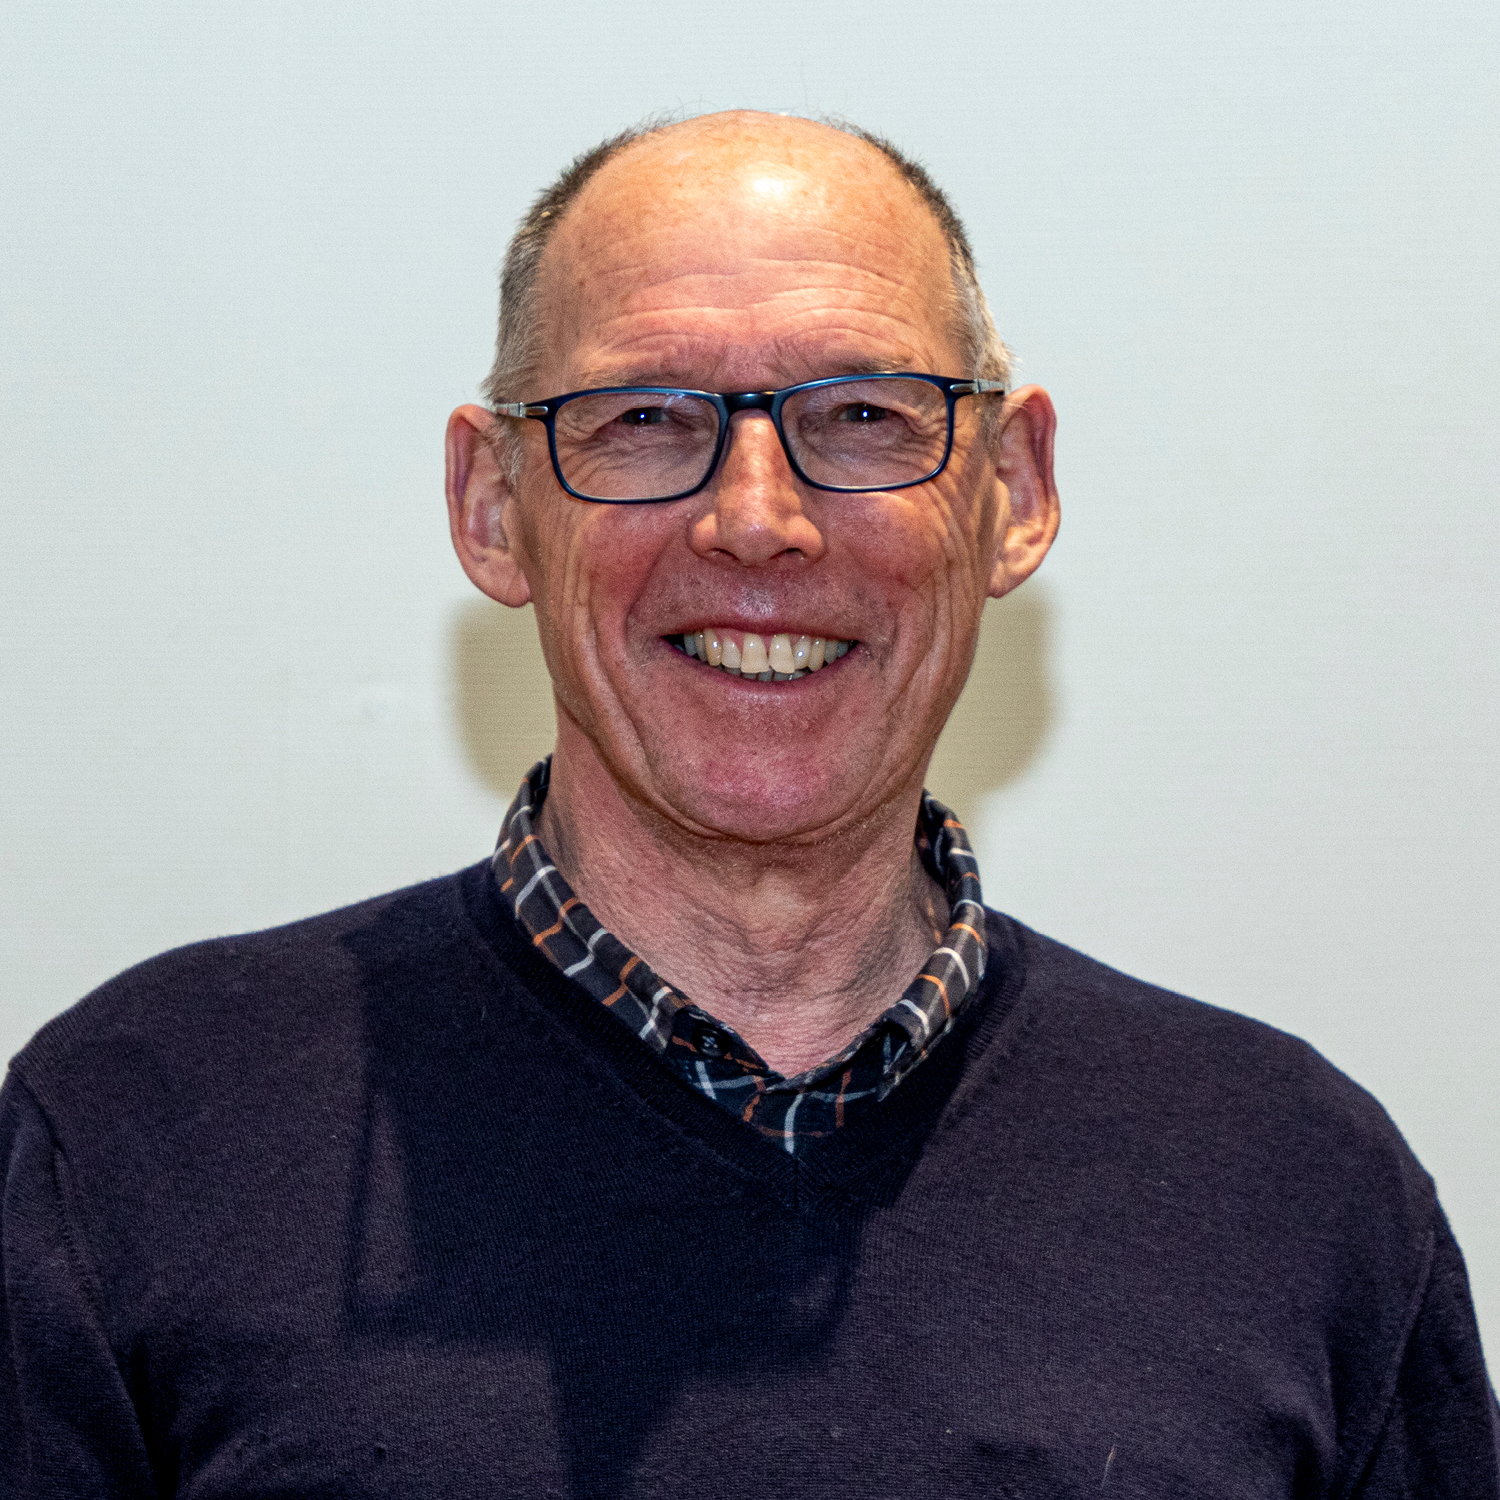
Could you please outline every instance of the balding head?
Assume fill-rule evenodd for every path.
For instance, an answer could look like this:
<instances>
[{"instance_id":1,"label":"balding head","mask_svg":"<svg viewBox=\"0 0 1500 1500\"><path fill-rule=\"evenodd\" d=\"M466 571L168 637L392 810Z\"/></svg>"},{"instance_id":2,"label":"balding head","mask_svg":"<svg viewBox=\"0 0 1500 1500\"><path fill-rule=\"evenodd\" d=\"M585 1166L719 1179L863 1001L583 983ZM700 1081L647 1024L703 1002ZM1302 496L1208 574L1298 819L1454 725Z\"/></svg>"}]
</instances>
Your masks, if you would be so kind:
<instances>
[{"instance_id":1,"label":"balding head","mask_svg":"<svg viewBox=\"0 0 1500 1500\"><path fill-rule=\"evenodd\" d=\"M492 404L546 394L530 387L554 337L558 299L546 293L570 247L612 236L635 214L688 229L689 219L716 200L719 212L733 212L735 196L760 191L764 210L777 192L803 213L820 209L832 225L839 220L839 200L864 204L885 199L891 214L914 225L914 233L933 251L926 269L958 352L955 373L1005 380L1009 362L978 285L968 239L949 202L924 171L884 140L858 128L744 110L703 116L674 125L633 127L581 156L539 197L510 243L504 265L496 359L485 388ZM549 254L555 238L559 255Z\"/></svg>"}]
</instances>

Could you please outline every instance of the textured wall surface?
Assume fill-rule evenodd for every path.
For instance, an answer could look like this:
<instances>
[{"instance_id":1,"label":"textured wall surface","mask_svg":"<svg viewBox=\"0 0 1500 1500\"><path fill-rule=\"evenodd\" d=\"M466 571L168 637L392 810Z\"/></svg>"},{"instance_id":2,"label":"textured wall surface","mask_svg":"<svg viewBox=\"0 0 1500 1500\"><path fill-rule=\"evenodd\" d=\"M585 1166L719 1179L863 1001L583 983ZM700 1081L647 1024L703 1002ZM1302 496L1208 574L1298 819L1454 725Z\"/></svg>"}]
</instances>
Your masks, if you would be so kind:
<instances>
[{"instance_id":1,"label":"textured wall surface","mask_svg":"<svg viewBox=\"0 0 1500 1500\"><path fill-rule=\"evenodd\" d=\"M459 866L484 855L520 770L548 746L552 714L529 620L475 597L449 553L441 500L441 426L486 369L499 249L529 197L572 154L647 111L741 106L842 113L886 132L926 161L966 213L1000 326L1061 411L1062 538L1039 578L991 612L972 679L930 777L974 823L991 903L1122 968L1298 1031L1381 1097L1436 1177L1468 1256L1490 1344L1500 1343L1500 957L1500 801L1494 770L1500 714L1497 289L1500 15L1492 4L983 4L602 5L41 5L10 5L0 66L0 348L0 810L0 1043L13 1050L37 1024L114 971L170 944L281 921Z\"/></svg>"}]
</instances>

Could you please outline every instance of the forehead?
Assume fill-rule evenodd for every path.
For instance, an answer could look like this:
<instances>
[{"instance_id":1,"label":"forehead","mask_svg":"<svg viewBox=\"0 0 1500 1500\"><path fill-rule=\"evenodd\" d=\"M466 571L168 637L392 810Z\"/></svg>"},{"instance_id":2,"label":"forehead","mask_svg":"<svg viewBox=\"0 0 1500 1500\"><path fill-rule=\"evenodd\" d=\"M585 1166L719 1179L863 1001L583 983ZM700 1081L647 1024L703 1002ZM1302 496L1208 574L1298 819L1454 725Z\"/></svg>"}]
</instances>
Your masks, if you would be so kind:
<instances>
[{"instance_id":1,"label":"forehead","mask_svg":"<svg viewBox=\"0 0 1500 1500\"><path fill-rule=\"evenodd\" d=\"M728 388L778 383L867 366L954 370L953 289L947 243L930 210L885 157L864 143L825 127L775 120L770 125L682 127L636 144L608 163L578 196L549 244L538 283L546 363L559 378L592 385L629 380L718 381Z\"/></svg>"}]
</instances>

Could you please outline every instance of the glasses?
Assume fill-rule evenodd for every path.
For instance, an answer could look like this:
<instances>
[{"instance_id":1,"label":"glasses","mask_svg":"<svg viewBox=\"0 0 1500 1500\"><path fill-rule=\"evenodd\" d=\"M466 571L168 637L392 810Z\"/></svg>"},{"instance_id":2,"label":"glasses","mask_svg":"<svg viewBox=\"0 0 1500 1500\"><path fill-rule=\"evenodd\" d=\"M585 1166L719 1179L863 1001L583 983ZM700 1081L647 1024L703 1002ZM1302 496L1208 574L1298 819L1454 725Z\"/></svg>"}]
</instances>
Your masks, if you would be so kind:
<instances>
[{"instance_id":1,"label":"glasses","mask_svg":"<svg viewBox=\"0 0 1500 1500\"><path fill-rule=\"evenodd\" d=\"M813 489L843 493L889 491L926 483L942 472L952 452L955 404L963 396L1005 393L1001 380L963 380L918 373L835 376L770 391L720 393L651 386L616 387L574 392L536 402L497 405L495 415L540 420L546 427L553 470L562 489L578 499L611 504L652 503L688 498L709 483L725 448L730 417L740 411L764 411L772 420L794 475Z\"/></svg>"}]
</instances>

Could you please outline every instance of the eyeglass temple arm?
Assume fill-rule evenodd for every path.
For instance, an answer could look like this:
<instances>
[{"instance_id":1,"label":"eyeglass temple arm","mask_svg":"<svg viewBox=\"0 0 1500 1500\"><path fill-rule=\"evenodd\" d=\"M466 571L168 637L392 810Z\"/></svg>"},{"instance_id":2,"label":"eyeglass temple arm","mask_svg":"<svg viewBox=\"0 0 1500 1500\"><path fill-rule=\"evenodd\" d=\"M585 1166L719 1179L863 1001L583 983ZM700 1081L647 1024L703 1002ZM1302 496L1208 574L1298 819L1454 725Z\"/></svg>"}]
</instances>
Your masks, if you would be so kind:
<instances>
[{"instance_id":1,"label":"eyeglass temple arm","mask_svg":"<svg viewBox=\"0 0 1500 1500\"><path fill-rule=\"evenodd\" d=\"M548 416L550 408L546 403L529 403L517 402L497 404L493 410L495 415L519 418L536 418Z\"/></svg>"},{"instance_id":2,"label":"eyeglass temple arm","mask_svg":"<svg viewBox=\"0 0 1500 1500\"><path fill-rule=\"evenodd\" d=\"M1007 391L1005 381L986 379L976 379L976 380L957 383L951 387L952 394L956 396L970 394L981 394L997 392L1003 394Z\"/></svg>"}]
</instances>

